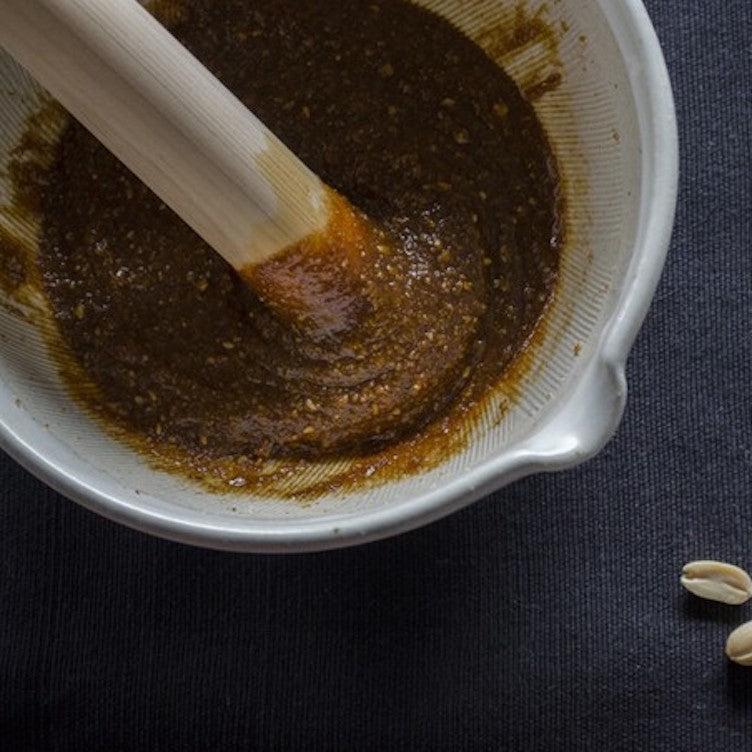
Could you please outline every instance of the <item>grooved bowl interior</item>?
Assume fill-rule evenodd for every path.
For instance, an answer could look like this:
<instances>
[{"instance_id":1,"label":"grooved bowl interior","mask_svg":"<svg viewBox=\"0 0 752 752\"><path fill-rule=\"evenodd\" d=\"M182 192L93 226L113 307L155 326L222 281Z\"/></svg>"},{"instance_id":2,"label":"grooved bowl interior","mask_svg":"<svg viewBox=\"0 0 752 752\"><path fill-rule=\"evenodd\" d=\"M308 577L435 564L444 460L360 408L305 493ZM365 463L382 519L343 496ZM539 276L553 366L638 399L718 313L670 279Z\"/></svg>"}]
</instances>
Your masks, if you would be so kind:
<instances>
[{"instance_id":1,"label":"grooved bowl interior","mask_svg":"<svg viewBox=\"0 0 752 752\"><path fill-rule=\"evenodd\" d=\"M570 466L596 453L617 427L625 402L624 362L657 284L672 227L677 181L676 130L671 92L661 53L646 14L638 0L576 0L509 2L502 0L420 0L422 4L447 17L501 63L533 101L552 143L563 178L567 233L558 292L526 369L513 390L502 385L481 417L469 430L465 447L431 471L357 491L335 491L308 504L274 498L212 493L178 476L155 470L144 458L117 440L70 398L47 351L39 321L46 304L32 286L0 303L0 436L4 449L50 485L101 514L149 532L196 544L245 551L300 551L347 545L407 530L450 512L524 474ZM11 60L0 52L0 232L33 253L40 218L18 209L7 168L29 118L43 106L47 95ZM342 466L321 462L292 483L333 477ZM50 122L45 137L54 140L57 128Z\"/></svg>"}]
</instances>

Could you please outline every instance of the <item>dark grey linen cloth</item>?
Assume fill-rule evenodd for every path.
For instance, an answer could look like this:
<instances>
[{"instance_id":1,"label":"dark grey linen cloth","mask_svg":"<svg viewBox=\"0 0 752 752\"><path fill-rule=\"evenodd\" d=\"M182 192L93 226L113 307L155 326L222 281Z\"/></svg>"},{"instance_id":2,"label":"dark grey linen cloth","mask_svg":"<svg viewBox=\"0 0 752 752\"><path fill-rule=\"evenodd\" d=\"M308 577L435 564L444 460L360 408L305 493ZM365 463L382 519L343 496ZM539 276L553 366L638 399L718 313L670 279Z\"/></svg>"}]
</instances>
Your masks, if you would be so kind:
<instances>
[{"instance_id":1,"label":"dark grey linen cloth","mask_svg":"<svg viewBox=\"0 0 752 752\"><path fill-rule=\"evenodd\" d=\"M239 556L199 550L150 538L98 518L44 487L5 456L0 465L0 751L55 750L467 750L641 752L748 752L752 747L752 671L727 663L722 650L729 630L752 617L752 603L738 608L702 603L681 591L677 578L684 561L716 557L752 568L752 0L647 0L675 85L682 146L682 176L676 233L656 300L629 363L630 402L620 432L598 458L575 470L523 480L443 522L395 539L345 551L294 557Z\"/></svg>"}]
</instances>

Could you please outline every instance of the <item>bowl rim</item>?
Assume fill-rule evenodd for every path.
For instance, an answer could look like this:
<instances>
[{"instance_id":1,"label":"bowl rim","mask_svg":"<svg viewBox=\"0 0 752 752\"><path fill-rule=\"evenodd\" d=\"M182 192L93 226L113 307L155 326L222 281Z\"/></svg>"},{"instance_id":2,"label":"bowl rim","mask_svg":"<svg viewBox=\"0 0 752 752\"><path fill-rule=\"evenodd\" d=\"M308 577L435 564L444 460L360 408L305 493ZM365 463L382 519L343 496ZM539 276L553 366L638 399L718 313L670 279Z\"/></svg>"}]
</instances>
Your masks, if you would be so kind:
<instances>
[{"instance_id":1,"label":"bowl rim","mask_svg":"<svg viewBox=\"0 0 752 752\"><path fill-rule=\"evenodd\" d=\"M5 416L0 416L0 448L47 485L86 508L130 528L185 544L228 551L264 553L302 553L347 547L397 535L438 520L529 474L572 468L598 453L614 434L622 418L627 394L625 371L627 357L650 306L662 272L673 229L678 191L679 158L678 131L673 93L665 60L655 29L641 0L596 0L608 22L628 67L628 75L636 101L642 150L642 196L639 225L642 229L621 294L575 389L524 443L427 493L378 509L323 519L249 522L240 516L237 525L197 515L193 519L165 513L96 488L32 446Z\"/></svg>"}]
</instances>

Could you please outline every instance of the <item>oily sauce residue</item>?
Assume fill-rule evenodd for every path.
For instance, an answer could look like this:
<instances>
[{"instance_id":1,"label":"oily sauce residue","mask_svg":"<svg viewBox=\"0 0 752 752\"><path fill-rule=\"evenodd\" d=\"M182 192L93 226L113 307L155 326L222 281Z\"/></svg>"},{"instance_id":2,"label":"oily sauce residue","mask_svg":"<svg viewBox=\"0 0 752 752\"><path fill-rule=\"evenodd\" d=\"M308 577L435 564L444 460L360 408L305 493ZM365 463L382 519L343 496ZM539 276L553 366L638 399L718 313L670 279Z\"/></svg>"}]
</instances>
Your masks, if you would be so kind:
<instances>
[{"instance_id":1,"label":"oily sauce residue","mask_svg":"<svg viewBox=\"0 0 752 752\"><path fill-rule=\"evenodd\" d=\"M317 173L377 225L387 241L363 277L377 291L399 290L378 322L315 338L271 311L234 271L80 126L71 121L60 142L54 165L37 184L43 224L39 256L43 279L62 338L79 371L69 378L73 392L90 404L116 431L165 465L208 484L272 493L289 484L289 495L310 496L395 472L408 474L432 467L461 446L466 420L523 352L554 292L562 237L556 165L534 110L512 82L486 54L442 19L401 0L276 0L189 0L172 17L172 32ZM348 459L342 474L301 490L291 480L312 461Z\"/></svg>"},{"instance_id":2,"label":"oily sauce residue","mask_svg":"<svg viewBox=\"0 0 752 752\"><path fill-rule=\"evenodd\" d=\"M33 228L41 211L42 195L47 182L50 167L54 159L54 134L59 133L67 119L66 113L56 102L48 100L41 108L26 119L23 135L10 152L3 178L12 189L10 200L0 208L3 217L10 226L22 224ZM41 286L32 232L28 232L26 238L12 232L0 223L0 289L2 293L0 305L15 315L27 316L30 311L38 309L38 291Z\"/></svg>"},{"instance_id":3,"label":"oily sauce residue","mask_svg":"<svg viewBox=\"0 0 752 752\"><path fill-rule=\"evenodd\" d=\"M547 19L548 4L542 3L535 12L531 12L525 4L519 4L511 11L515 16L509 23L494 25L480 34L476 41L493 59L514 68L515 80L528 101L535 102L546 94L559 88L562 82L562 75L559 60L559 47L560 35ZM529 53L534 47L536 52L532 59L535 64L531 65Z\"/></svg>"}]
</instances>

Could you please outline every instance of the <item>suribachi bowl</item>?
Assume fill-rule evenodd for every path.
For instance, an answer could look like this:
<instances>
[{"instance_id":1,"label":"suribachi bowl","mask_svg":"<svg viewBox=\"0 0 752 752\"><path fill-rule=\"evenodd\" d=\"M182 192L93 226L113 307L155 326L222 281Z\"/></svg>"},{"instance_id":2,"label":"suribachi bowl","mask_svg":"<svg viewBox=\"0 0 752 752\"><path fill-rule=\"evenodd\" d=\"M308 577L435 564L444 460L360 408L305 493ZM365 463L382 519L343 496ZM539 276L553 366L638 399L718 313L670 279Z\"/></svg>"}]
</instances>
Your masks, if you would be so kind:
<instances>
[{"instance_id":1,"label":"suribachi bowl","mask_svg":"<svg viewBox=\"0 0 752 752\"><path fill-rule=\"evenodd\" d=\"M662 53L645 9L638 0L562 0L558 3L502 0L418 0L421 4L446 16L507 70L534 103L559 162L566 208L566 243L556 297L512 394L501 386L456 452L430 470L354 489L336 489L308 503L241 494L213 492L176 474L160 471L91 417L67 392L35 319L13 299L0 300L0 441L3 449L34 474L66 496L111 519L152 534L200 546L246 552L299 552L342 547L401 533L444 516L527 474L569 468L596 454L615 432L626 404L625 361L655 291L670 239L677 193L678 149L673 97ZM34 253L40 218L17 210L7 167L30 119L45 104L46 94L8 57L0 53L0 231ZM326 463L311 466L309 474L323 480L336 468ZM27 304L45 306L39 295L29 289Z\"/></svg>"}]
</instances>

